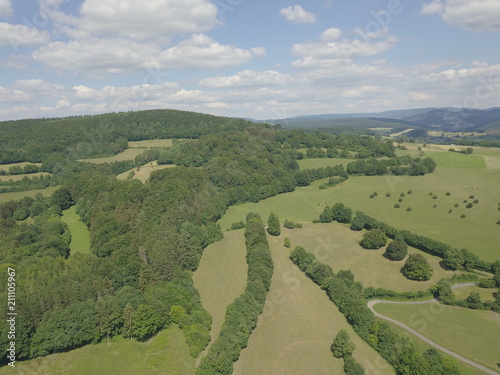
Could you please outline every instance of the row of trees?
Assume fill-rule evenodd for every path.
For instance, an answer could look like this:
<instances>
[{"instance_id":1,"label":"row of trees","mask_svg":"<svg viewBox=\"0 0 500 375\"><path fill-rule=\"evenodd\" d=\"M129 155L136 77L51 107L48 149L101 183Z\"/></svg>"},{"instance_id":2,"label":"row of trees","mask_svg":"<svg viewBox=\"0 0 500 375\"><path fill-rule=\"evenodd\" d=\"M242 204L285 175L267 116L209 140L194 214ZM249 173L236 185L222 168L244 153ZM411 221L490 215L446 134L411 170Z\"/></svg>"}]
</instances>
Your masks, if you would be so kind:
<instances>
[{"instance_id":1,"label":"row of trees","mask_svg":"<svg viewBox=\"0 0 500 375\"><path fill-rule=\"evenodd\" d=\"M319 263L313 254L307 253L302 247L297 247L291 254L290 259L313 281L324 289L331 300L335 303L359 336L370 345L393 366L397 373L406 374L423 375L460 374L459 369L454 360L449 357L443 357L437 350L430 349L425 352L420 351L406 339L395 334L385 322L376 321L363 296L363 289L361 284L355 281L351 272L341 270L335 275L329 266Z\"/></svg>"},{"instance_id":2,"label":"row of trees","mask_svg":"<svg viewBox=\"0 0 500 375\"><path fill-rule=\"evenodd\" d=\"M247 218L245 234L247 253L246 259L248 264L247 285L244 293L233 302L227 309L224 323L218 338L210 348L208 354L203 359L196 373L202 375L231 374L233 370L233 363L239 358L241 350L246 347L250 334L256 326L258 316L262 313L271 282L274 267L262 220L258 215L249 214Z\"/></svg>"}]
</instances>

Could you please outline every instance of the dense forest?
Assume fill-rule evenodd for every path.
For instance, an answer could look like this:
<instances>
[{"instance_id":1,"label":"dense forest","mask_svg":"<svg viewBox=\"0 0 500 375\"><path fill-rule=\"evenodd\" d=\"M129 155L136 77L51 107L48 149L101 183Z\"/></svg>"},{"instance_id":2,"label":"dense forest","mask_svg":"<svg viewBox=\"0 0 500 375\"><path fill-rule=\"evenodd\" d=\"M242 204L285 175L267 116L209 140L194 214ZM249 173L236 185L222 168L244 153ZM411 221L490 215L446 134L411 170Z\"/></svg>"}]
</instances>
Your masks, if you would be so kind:
<instances>
[{"instance_id":1,"label":"dense forest","mask_svg":"<svg viewBox=\"0 0 500 375\"><path fill-rule=\"evenodd\" d=\"M221 229L216 223L231 205L247 202L256 202L327 177L347 179L351 175L402 174L419 175L434 172L435 164L432 159L396 157L393 143L367 135L284 130L279 126L177 111L147 111L61 119L29 120L0 123L0 164L25 161L43 163L39 170L51 172L60 187L49 199L40 195L0 204L0 262L2 269L13 268L20 274L16 296L19 315L16 341L18 360L26 359L72 349L119 335L144 341L172 323L182 328L192 356L196 357L210 341L211 318L201 305L199 295L192 282L192 272L197 269L204 250L208 245L222 239ZM247 290L228 312L223 330L226 336L215 343L199 370L203 374L228 373L248 337L263 306L273 269L262 221L258 216L249 216L246 226L247 260L249 267ZM135 160L98 165L78 162L81 157L113 155L126 148L128 141L157 138L190 138L161 151L144 153ZM90 231L91 254L70 254L71 235L66 224L61 221L62 211L76 205L77 212ZM145 185L137 180L117 180L115 175L156 158L159 164L177 164L175 168L154 171ZM300 170L297 161L309 155L316 157L346 157L358 159L346 166ZM448 258L453 250L408 233L402 233L409 244ZM362 312L368 323L357 331L364 338L386 335L388 328L380 325L375 333L371 315ZM365 216L361 228L380 227L391 237L392 228ZM459 260L457 266L483 269L490 266L478 261L471 265ZM355 290L356 300L363 290L353 281L346 280L346 287ZM7 346L7 326L1 325L0 345ZM233 322L242 318L246 322L243 331L237 334ZM221 354L230 345L233 349L231 356L222 359ZM390 356L391 347L379 348L383 356ZM357 325L357 316L346 316ZM217 366L225 368L222 373L214 371ZM332 285L340 283L337 279L332 279Z\"/></svg>"}]
</instances>

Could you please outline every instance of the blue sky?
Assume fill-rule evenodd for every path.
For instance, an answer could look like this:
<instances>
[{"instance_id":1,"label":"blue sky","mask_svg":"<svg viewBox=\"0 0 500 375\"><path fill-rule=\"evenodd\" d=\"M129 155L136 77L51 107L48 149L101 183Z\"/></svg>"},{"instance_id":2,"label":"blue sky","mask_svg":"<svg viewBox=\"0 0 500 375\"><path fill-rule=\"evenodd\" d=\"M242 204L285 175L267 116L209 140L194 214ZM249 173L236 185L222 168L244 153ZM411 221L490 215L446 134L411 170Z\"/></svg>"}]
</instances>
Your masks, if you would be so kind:
<instances>
[{"instance_id":1,"label":"blue sky","mask_svg":"<svg viewBox=\"0 0 500 375\"><path fill-rule=\"evenodd\" d=\"M173 108L221 115L266 119L326 113L373 112L395 109L450 106L457 107L487 108L500 105L500 0L313 0L307 1L263 0L0 0L0 120L39 117L67 116L157 108Z\"/></svg>"}]
</instances>

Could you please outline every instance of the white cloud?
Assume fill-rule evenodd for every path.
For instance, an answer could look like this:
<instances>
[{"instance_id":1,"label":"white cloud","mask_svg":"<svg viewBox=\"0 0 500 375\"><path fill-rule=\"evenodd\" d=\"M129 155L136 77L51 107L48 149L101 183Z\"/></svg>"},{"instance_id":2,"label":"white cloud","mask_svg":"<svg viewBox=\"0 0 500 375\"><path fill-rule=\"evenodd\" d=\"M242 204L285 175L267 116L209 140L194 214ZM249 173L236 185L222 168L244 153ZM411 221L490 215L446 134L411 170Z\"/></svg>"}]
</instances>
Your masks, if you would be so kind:
<instances>
[{"instance_id":1,"label":"white cloud","mask_svg":"<svg viewBox=\"0 0 500 375\"><path fill-rule=\"evenodd\" d=\"M15 50L19 47L25 47L34 46L38 45L43 44L49 41L50 37L49 33L46 31L41 31L37 29L30 28L24 25L15 25L7 23L0 23L0 46L6 46L10 45Z\"/></svg>"},{"instance_id":2,"label":"white cloud","mask_svg":"<svg viewBox=\"0 0 500 375\"><path fill-rule=\"evenodd\" d=\"M0 102L5 103L26 103L30 102L32 98L31 95L22 90L12 89L10 89L0 86Z\"/></svg>"},{"instance_id":3,"label":"white cloud","mask_svg":"<svg viewBox=\"0 0 500 375\"><path fill-rule=\"evenodd\" d=\"M325 42L329 42L334 41L340 39L340 38L342 35L343 34L341 30L336 28L330 28L326 30L321 34L320 39Z\"/></svg>"},{"instance_id":4,"label":"white cloud","mask_svg":"<svg viewBox=\"0 0 500 375\"><path fill-rule=\"evenodd\" d=\"M496 32L500 31L500 2L497 0L434 0L433 2L424 4L422 10L422 14L433 14L440 13L445 22L452 25L456 25L470 31L479 32Z\"/></svg>"},{"instance_id":5,"label":"white cloud","mask_svg":"<svg viewBox=\"0 0 500 375\"><path fill-rule=\"evenodd\" d=\"M306 11L299 5L294 5L280 10L279 14L285 17L289 21L300 23L314 23L316 20L315 16L311 13Z\"/></svg>"},{"instance_id":6,"label":"white cloud","mask_svg":"<svg viewBox=\"0 0 500 375\"><path fill-rule=\"evenodd\" d=\"M10 2L10 0L0 0L0 18L9 18L13 15L13 11L12 6Z\"/></svg>"},{"instance_id":7,"label":"white cloud","mask_svg":"<svg viewBox=\"0 0 500 375\"><path fill-rule=\"evenodd\" d=\"M280 85L284 84L285 80L284 75L276 71L266 71L258 72L249 70L245 70L232 76L206 78L200 81L199 85L203 87L223 88L236 87L243 87L262 86L266 87Z\"/></svg>"},{"instance_id":8,"label":"white cloud","mask_svg":"<svg viewBox=\"0 0 500 375\"><path fill-rule=\"evenodd\" d=\"M177 34L189 34L209 30L217 25L217 7L207 0L85 0L80 9L80 17L73 17L58 13L55 17L60 23L73 25L81 31L87 32L94 36L103 37L123 37L138 40L146 40L154 38L167 38Z\"/></svg>"}]
</instances>

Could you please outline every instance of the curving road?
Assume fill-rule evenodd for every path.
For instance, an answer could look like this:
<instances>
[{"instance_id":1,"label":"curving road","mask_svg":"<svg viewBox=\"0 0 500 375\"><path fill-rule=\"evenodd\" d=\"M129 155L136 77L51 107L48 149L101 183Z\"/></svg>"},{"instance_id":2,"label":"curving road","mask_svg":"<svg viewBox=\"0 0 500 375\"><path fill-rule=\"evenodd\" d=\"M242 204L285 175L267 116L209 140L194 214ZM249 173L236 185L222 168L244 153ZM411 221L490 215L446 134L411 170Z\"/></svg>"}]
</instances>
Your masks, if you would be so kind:
<instances>
[{"instance_id":1,"label":"curving road","mask_svg":"<svg viewBox=\"0 0 500 375\"><path fill-rule=\"evenodd\" d=\"M434 347L457 359L470 365L471 366L491 375L500 375L500 373L494 371L462 356L434 342L410 327L396 320L378 313L374 310L373 306L380 303L393 304L423 304L437 302L436 298L423 301L407 302L401 302L385 300L372 300L367 303L368 306L375 316L390 322L408 331L422 340ZM474 286L477 284L475 283L463 283L451 286L453 290L458 288Z\"/></svg>"}]
</instances>

